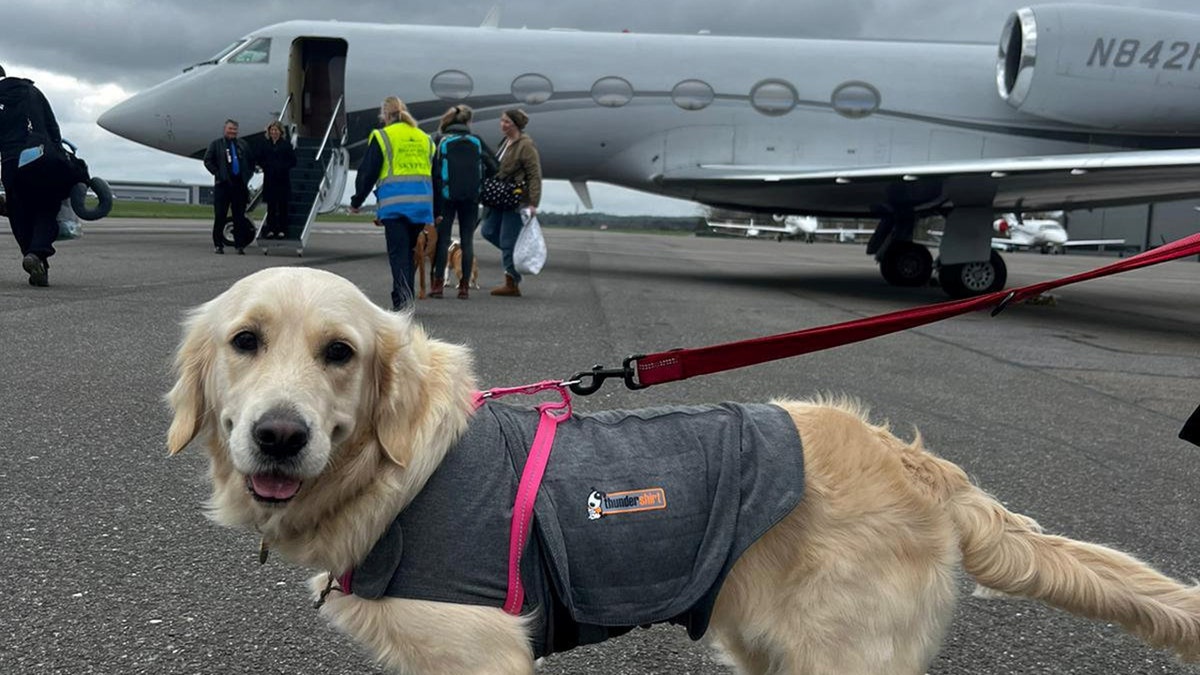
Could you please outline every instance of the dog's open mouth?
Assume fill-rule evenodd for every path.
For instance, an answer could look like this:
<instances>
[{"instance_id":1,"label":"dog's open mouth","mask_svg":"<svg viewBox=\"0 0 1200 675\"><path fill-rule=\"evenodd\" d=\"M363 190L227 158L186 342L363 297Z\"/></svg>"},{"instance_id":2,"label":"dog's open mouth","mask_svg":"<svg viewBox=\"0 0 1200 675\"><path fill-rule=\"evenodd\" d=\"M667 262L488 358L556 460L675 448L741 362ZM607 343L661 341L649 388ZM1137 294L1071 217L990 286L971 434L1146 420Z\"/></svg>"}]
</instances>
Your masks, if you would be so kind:
<instances>
[{"instance_id":1,"label":"dog's open mouth","mask_svg":"<svg viewBox=\"0 0 1200 675\"><path fill-rule=\"evenodd\" d=\"M269 473L261 473L248 476L246 480L247 488L255 499L261 502L280 503L288 501L296 495L300 488L302 483L300 479L284 475Z\"/></svg>"}]
</instances>

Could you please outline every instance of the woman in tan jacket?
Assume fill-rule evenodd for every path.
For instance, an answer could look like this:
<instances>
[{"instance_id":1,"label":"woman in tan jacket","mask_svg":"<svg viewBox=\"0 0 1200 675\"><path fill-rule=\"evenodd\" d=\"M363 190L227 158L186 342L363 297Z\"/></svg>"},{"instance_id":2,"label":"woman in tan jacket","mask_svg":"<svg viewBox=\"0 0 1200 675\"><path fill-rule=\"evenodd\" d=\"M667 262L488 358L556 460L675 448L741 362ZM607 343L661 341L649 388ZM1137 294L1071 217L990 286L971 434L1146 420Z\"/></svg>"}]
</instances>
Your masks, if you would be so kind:
<instances>
[{"instance_id":1,"label":"woman in tan jacket","mask_svg":"<svg viewBox=\"0 0 1200 675\"><path fill-rule=\"evenodd\" d=\"M519 287L522 278L513 265L513 251L523 224L521 209L528 209L531 215L535 215L540 202L541 190L541 176L540 157L532 139L523 132L530 118L522 109L514 108L504 112L500 119L500 127L504 137L497 152L499 167L496 177L524 186L519 205L512 209L503 210L494 208L490 209L483 224L481 232L484 238L501 250L502 265L505 271L505 283L491 290L491 295L517 297L521 295Z\"/></svg>"}]
</instances>

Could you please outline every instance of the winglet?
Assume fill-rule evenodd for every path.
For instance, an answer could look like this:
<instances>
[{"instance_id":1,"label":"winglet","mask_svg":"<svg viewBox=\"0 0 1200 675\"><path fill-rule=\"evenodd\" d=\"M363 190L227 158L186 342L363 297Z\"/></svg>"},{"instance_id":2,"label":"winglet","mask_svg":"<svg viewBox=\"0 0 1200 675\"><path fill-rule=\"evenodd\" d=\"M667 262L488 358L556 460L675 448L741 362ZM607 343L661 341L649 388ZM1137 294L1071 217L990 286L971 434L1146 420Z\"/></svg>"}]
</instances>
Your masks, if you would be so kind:
<instances>
[{"instance_id":1,"label":"winglet","mask_svg":"<svg viewBox=\"0 0 1200 675\"><path fill-rule=\"evenodd\" d=\"M501 10L501 6L499 2L496 2L488 12L480 26L482 28L489 28L498 29L499 25Z\"/></svg>"}]
</instances>

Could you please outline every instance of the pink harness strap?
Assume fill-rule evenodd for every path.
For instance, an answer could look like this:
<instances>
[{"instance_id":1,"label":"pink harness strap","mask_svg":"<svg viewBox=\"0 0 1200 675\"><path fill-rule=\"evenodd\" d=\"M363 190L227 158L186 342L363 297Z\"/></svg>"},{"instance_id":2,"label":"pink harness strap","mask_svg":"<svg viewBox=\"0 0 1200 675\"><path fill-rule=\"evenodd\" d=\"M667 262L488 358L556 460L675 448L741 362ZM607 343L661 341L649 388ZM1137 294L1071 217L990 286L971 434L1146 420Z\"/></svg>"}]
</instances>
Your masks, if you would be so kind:
<instances>
[{"instance_id":1,"label":"pink harness strap","mask_svg":"<svg viewBox=\"0 0 1200 675\"><path fill-rule=\"evenodd\" d=\"M563 384L557 381L545 381L520 387L494 389L483 392L476 392L473 399L476 409L489 399L514 394L529 395L551 390L559 391L562 401L541 403L536 407L540 414L539 422L532 445L523 469L512 512L508 572L508 588L503 608L508 614L519 615L524 601L524 588L521 582L520 569L521 558L529 536L537 494L550 456L558 423L570 417L572 410L569 394Z\"/></svg>"}]
</instances>

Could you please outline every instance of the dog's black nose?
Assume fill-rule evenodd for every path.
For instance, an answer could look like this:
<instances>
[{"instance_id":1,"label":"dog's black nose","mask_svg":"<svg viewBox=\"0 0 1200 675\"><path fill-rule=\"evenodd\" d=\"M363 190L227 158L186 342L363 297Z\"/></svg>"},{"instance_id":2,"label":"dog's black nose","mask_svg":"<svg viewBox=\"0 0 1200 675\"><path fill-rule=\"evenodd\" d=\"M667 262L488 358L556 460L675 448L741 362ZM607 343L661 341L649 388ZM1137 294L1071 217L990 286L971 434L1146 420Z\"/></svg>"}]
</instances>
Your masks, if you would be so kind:
<instances>
[{"instance_id":1,"label":"dog's black nose","mask_svg":"<svg viewBox=\"0 0 1200 675\"><path fill-rule=\"evenodd\" d=\"M262 452L274 458L283 459L292 457L299 453L307 444L309 433L308 425L293 413L282 411L274 411L264 414L252 427L252 436Z\"/></svg>"}]
</instances>

